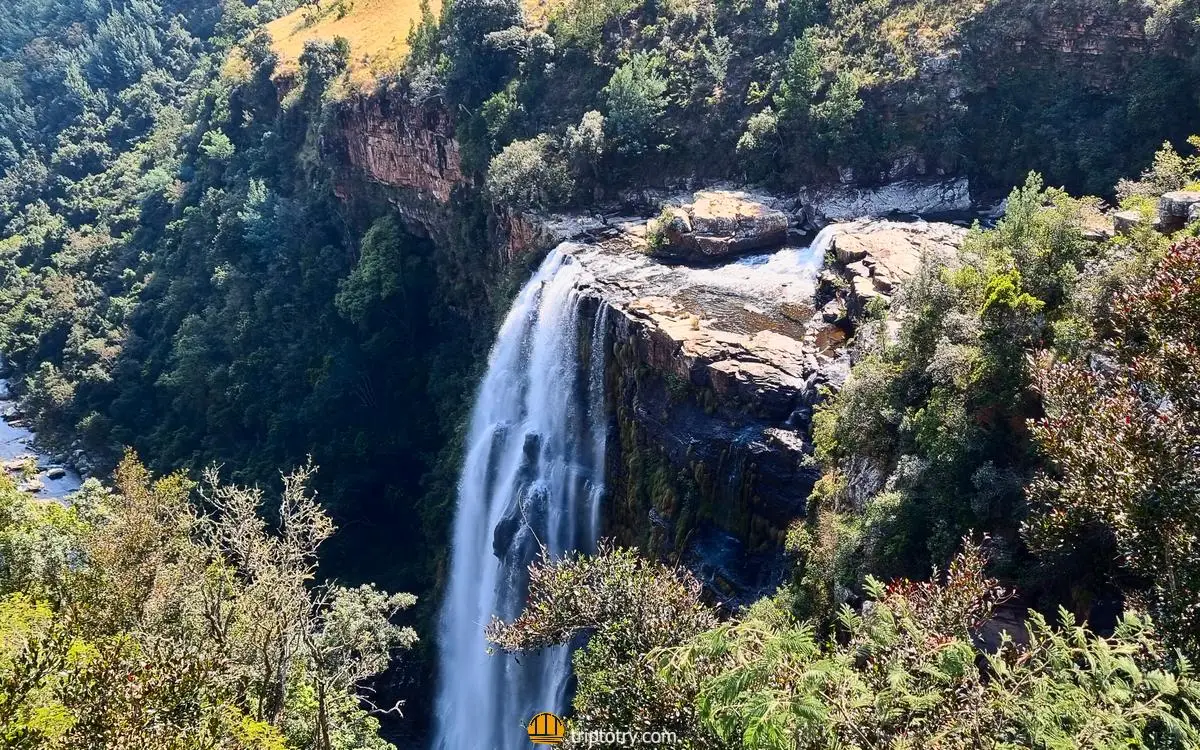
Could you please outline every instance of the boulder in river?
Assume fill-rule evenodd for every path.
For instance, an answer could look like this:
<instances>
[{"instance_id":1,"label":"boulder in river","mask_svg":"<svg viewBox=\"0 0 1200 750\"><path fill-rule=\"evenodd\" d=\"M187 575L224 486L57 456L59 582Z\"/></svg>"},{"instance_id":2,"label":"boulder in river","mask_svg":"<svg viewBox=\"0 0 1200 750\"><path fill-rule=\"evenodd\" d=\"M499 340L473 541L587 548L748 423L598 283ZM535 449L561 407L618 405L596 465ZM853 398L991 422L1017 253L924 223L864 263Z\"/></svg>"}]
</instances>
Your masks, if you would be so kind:
<instances>
[{"instance_id":1,"label":"boulder in river","mask_svg":"<svg viewBox=\"0 0 1200 750\"><path fill-rule=\"evenodd\" d=\"M658 256L691 260L710 260L758 249L782 246L788 239L789 220L785 213L741 191L697 191L691 204L666 209L651 231L656 233L658 242L652 243L653 253Z\"/></svg>"},{"instance_id":2,"label":"boulder in river","mask_svg":"<svg viewBox=\"0 0 1200 750\"><path fill-rule=\"evenodd\" d=\"M46 472L47 478L53 480L60 479L66 475L66 470L61 467L51 467Z\"/></svg>"}]
</instances>

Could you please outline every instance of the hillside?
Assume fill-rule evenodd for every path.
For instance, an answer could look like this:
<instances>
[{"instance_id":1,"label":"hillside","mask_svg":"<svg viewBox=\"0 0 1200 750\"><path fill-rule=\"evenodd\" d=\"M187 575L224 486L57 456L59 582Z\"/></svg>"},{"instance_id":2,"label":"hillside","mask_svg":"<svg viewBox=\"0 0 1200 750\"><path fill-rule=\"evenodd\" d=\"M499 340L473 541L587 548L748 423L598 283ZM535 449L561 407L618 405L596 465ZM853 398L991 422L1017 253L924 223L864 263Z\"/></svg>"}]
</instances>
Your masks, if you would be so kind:
<instances>
[{"instance_id":1,"label":"hillside","mask_svg":"<svg viewBox=\"0 0 1200 750\"><path fill-rule=\"evenodd\" d=\"M290 13L268 23L265 28L272 38L272 48L280 58L277 74L292 75L299 71L299 59L306 43L312 41L332 42L337 36L346 39L350 45L348 79L356 87L368 87L384 75L392 74L401 67L408 49L408 36L411 26L421 21L421 3L417 0L323 0L314 4L305 4ZM441 0L429 0L429 10L436 15L440 10Z\"/></svg>"}]
</instances>

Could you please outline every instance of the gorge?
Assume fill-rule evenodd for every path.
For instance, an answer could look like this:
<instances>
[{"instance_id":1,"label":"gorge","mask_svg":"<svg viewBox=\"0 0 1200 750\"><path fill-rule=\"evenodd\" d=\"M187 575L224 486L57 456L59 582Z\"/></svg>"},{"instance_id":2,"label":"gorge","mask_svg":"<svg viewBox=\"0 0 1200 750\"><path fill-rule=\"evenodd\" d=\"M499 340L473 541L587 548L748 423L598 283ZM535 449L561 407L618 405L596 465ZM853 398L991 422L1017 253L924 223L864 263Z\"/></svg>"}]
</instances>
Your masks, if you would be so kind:
<instances>
[{"instance_id":1,"label":"gorge","mask_svg":"<svg viewBox=\"0 0 1200 750\"><path fill-rule=\"evenodd\" d=\"M884 745L1066 747L1104 726L1104 746L1200 747L1200 687L1187 666L1199 656L1196 467L1200 214L1200 99L1200 0L797 0L781 3L630 0L16 0L0 20L0 352L9 364L0 484L0 688L0 725L0 744L77 750L95 745L256 750L520 749L532 714L554 710L574 729L669 728L692 750L799 750Z\"/></svg>"}]
</instances>

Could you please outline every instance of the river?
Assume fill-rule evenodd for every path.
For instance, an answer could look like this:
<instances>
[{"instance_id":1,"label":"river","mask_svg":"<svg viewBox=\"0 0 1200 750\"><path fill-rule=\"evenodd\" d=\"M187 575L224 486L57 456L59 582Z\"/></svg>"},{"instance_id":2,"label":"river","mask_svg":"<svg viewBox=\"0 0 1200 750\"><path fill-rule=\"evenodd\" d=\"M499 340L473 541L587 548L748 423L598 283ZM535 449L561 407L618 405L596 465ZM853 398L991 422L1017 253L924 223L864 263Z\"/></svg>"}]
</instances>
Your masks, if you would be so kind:
<instances>
[{"instance_id":1,"label":"river","mask_svg":"<svg viewBox=\"0 0 1200 750\"><path fill-rule=\"evenodd\" d=\"M25 426L20 418L16 403L12 398L7 379L0 379L0 427L0 463L24 491L37 497L49 499L62 499L80 488L82 481L80 475L72 469L54 461L51 457L37 448L34 433ZM37 466L37 474L24 480L20 475L20 465L31 458Z\"/></svg>"}]
</instances>

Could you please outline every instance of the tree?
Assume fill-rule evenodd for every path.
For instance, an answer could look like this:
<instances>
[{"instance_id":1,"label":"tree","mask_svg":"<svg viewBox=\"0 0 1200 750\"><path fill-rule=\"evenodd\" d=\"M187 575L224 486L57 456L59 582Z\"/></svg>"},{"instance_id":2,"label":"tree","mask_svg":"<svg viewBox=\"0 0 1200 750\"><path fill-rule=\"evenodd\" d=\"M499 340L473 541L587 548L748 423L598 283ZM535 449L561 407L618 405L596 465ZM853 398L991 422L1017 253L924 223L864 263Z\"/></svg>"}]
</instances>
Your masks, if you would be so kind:
<instances>
[{"instance_id":1,"label":"tree","mask_svg":"<svg viewBox=\"0 0 1200 750\"><path fill-rule=\"evenodd\" d=\"M499 88L502 80L510 72L515 61L511 51L500 48L492 42L491 35L522 26L523 15L521 4L515 0L454 0L444 6L441 26L445 31L445 51L450 63L447 85L454 100L472 110Z\"/></svg>"},{"instance_id":2,"label":"tree","mask_svg":"<svg viewBox=\"0 0 1200 750\"><path fill-rule=\"evenodd\" d=\"M568 126L563 141L563 149L570 161L572 174L581 187L596 185L600 179L600 164L607 148L607 143L604 130L605 122L603 115L592 109L583 115L578 126L572 125Z\"/></svg>"},{"instance_id":3,"label":"tree","mask_svg":"<svg viewBox=\"0 0 1200 750\"><path fill-rule=\"evenodd\" d=\"M544 134L528 140L512 142L490 161L487 174L487 190L494 203L505 205L517 210L555 206L569 198L574 188L573 180L549 136Z\"/></svg>"},{"instance_id":4,"label":"tree","mask_svg":"<svg viewBox=\"0 0 1200 750\"><path fill-rule=\"evenodd\" d=\"M364 323L370 313L397 295L405 297L414 281L407 277L417 261L405 256L405 237L393 216L386 216L373 224L362 239L358 261L350 275L340 282L335 304L340 314L359 324Z\"/></svg>"},{"instance_id":5,"label":"tree","mask_svg":"<svg viewBox=\"0 0 1200 750\"><path fill-rule=\"evenodd\" d=\"M644 560L634 551L603 546L596 557L573 555L558 561L544 559L530 570L529 600L521 616L509 625L496 620L488 628L488 640L507 652L535 651L554 645L572 642L578 634L588 634L588 645L576 653L573 663L580 683L574 702L574 727L592 728L619 727L635 730L675 731L685 748L705 748L712 735L697 726L691 696L672 687L661 676L648 656L656 648L674 645L715 625L714 613L700 602L700 584L689 576L676 577L676 573Z\"/></svg>"},{"instance_id":6,"label":"tree","mask_svg":"<svg viewBox=\"0 0 1200 750\"><path fill-rule=\"evenodd\" d=\"M775 106L779 113L780 118L786 121L804 121L809 115L809 110L821 84L821 72L820 60L815 49L815 36L810 32L795 39L784 63L782 76L778 90L774 97Z\"/></svg>"},{"instance_id":7,"label":"tree","mask_svg":"<svg viewBox=\"0 0 1200 750\"><path fill-rule=\"evenodd\" d=\"M667 105L667 82L660 72L662 61L657 57L641 51L635 53L614 72L603 92L608 106L607 122L611 136L622 154L638 155L653 146L660 129L660 122Z\"/></svg>"},{"instance_id":8,"label":"tree","mask_svg":"<svg viewBox=\"0 0 1200 750\"><path fill-rule=\"evenodd\" d=\"M320 40L309 40L305 42L299 61L303 75L305 98L311 102L318 102L330 81L345 72L349 64L350 48L348 40L339 36L331 42Z\"/></svg>"},{"instance_id":9,"label":"tree","mask_svg":"<svg viewBox=\"0 0 1200 750\"><path fill-rule=\"evenodd\" d=\"M602 45L605 27L613 20L623 17L637 6L630 0L573 0L555 8L552 14L552 30L556 41L560 47L576 47L595 54Z\"/></svg>"}]
</instances>

